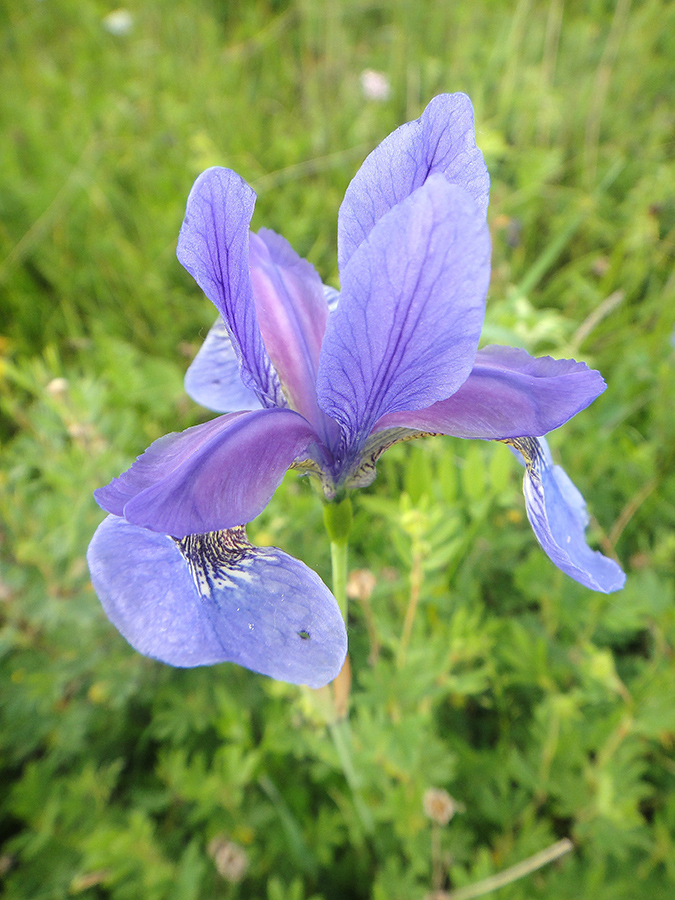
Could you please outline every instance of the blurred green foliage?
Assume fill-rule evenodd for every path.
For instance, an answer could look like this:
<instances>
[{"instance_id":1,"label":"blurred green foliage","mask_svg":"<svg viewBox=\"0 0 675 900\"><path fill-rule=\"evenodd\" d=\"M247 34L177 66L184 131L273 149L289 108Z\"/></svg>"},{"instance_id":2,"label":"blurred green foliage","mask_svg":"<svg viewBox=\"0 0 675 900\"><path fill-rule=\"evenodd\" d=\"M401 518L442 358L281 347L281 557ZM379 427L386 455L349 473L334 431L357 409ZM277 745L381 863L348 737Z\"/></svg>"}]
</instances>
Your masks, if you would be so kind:
<instances>
[{"instance_id":1,"label":"blurred green foliage","mask_svg":"<svg viewBox=\"0 0 675 900\"><path fill-rule=\"evenodd\" d=\"M469 885L569 835L576 847L568 858L498 891L500 900L671 898L675 892L675 416L675 274L675 6L666 0L469 2L398 0L137 0L131 4L128 33L111 33L104 0L1 0L0 22L0 877L9 900L60 900L65 897L164 900L420 900L434 889ZM518 466L505 447L441 439L394 447L382 458L374 486L356 495L351 565L374 575L373 596L352 602L349 629L354 680L350 721L353 769L347 780L337 748L305 693L231 666L180 672L136 655L107 622L89 584L84 553L101 515L90 492L120 472L156 437L207 418L182 392L182 375L215 313L173 257L185 201L195 175L212 163L236 168L259 192L254 225L278 229L336 285L336 213L348 180L370 148L440 91L469 92L476 109L478 140L492 172L493 275L484 339L583 359L601 369L610 387L592 407L551 438L552 446L590 503L592 541L621 558L630 575L625 591L608 597L591 593L559 573L538 549L524 515ZM289 475L267 510L249 529L253 539L290 550L329 579L329 554L317 498L309 483ZM430 787L449 790L462 810L442 829L426 819L421 798ZM366 67L384 72L392 94L384 103L363 97L359 76Z\"/></svg>"}]
</instances>

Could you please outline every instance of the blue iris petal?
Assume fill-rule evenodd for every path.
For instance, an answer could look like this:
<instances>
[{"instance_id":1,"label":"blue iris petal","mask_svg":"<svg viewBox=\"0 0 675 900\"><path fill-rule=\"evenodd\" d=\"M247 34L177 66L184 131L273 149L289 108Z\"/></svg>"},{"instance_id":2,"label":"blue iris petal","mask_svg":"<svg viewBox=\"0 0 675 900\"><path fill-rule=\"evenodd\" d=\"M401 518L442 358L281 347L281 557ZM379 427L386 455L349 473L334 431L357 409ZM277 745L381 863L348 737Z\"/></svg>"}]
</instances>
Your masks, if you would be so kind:
<instances>
[{"instance_id":1,"label":"blue iris petal","mask_svg":"<svg viewBox=\"0 0 675 900\"><path fill-rule=\"evenodd\" d=\"M538 541L551 560L571 577L592 590L608 593L621 589L625 582L625 574L616 562L591 549L586 543L585 532L589 519L585 502L581 494L561 467L553 464L547 442L543 439L521 438L509 442L521 453L526 465L524 486L527 514Z\"/></svg>"},{"instance_id":2,"label":"blue iris petal","mask_svg":"<svg viewBox=\"0 0 675 900\"><path fill-rule=\"evenodd\" d=\"M490 180L482 154L475 144L473 108L471 102L464 93L439 95L431 100L420 118L399 127L370 153L347 188L338 216L338 260L341 271L358 247L367 237L380 218L420 187L432 174L441 174L449 183L463 188L472 198L484 216L488 206Z\"/></svg>"},{"instance_id":3,"label":"blue iris petal","mask_svg":"<svg viewBox=\"0 0 675 900\"><path fill-rule=\"evenodd\" d=\"M341 271L342 285L339 305L328 321L317 379L318 404L342 426L346 445L358 453L378 418L390 412L423 408L454 393L470 374L478 345L490 272L490 242L486 220L468 193L437 174L429 177L424 185L381 217Z\"/></svg>"},{"instance_id":4,"label":"blue iris petal","mask_svg":"<svg viewBox=\"0 0 675 900\"><path fill-rule=\"evenodd\" d=\"M255 409L261 406L256 394L245 386L241 378L239 363L233 345L223 321L220 315L209 331L201 347L186 373L185 380L185 390L193 400L208 409L221 413Z\"/></svg>"},{"instance_id":5,"label":"blue iris petal","mask_svg":"<svg viewBox=\"0 0 675 900\"><path fill-rule=\"evenodd\" d=\"M497 346L477 351L490 275L490 242L486 216L490 179L474 138L473 109L465 94L434 97L418 120L399 127L370 154L348 187L338 218L339 292L322 284L317 273L281 236L269 231L249 232L256 194L236 173L216 166L199 175L190 193L177 247L177 256L218 310L219 317L186 375L186 390L198 403L229 414L154 442L125 473L94 494L109 515L97 530L87 553L93 584L111 621L138 651L178 667L231 661L278 679L320 687L338 675L346 654L346 630L335 600L316 574L275 548L252 548L242 527L263 510L290 466L319 477L326 497L371 483L378 457L390 444L427 432L506 441L524 457L527 513L541 546L559 568L589 588L607 592L622 588L625 577L619 566L585 544L587 516L584 500L561 468L553 464L542 434L565 423L606 388L600 374L573 360L534 359L521 350Z\"/></svg>"},{"instance_id":6,"label":"blue iris petal","mask_svg":"<svg viewBox=\"0 0 675 900\"><path fill-rule=\"evenodd\" d=\"M247 541L243 528L177 539L131 525L120 517L108 516L100 525L90 545L88 559L92 581L108 617L132 646L143 654L181 668L230 661L279 680L319 687L334 679L344 663L348 636L336 601L318 576L301 562L275 548L256 548Z\"/></svg>"}]
</instances>

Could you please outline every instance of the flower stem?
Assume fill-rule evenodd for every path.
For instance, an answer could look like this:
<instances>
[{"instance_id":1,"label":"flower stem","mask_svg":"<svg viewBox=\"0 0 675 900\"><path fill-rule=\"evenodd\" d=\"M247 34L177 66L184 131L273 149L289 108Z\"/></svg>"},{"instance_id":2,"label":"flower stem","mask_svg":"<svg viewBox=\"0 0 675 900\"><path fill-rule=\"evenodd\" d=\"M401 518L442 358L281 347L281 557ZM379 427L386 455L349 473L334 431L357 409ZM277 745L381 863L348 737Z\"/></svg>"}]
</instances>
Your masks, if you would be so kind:
<instances>
[{"instance_id":1,"label":"flower stem","mask_svg":"<svg viewBox=\"0 0 675 900\"><path fill-rule=\"evenodd\" d=\"M351 677L348 657L342 671L331 685L333 698L333 709L335 717L328 725L345 779L351 791L356 812L366 834L372 834L374 827L373 818L361 795L361 780L354 765L352 752L353 748L350 728L347 716L349 692ZM330 540L332 569L332 588L346 625L348 612L347 581L348 540L352 522L352 505L348 496L339 501L325 504L323 510L325 526Z\"/></svg>"},{"instance_id":2,"label":"flower stem","mask_svg":"<svg viewBox=\"0 0 675 900\"><path fill-rule=\"evenodd\" d=\"M498 874L487 878L477 883L451 891L445 895L447 900L473 900L520 879L559 858L572 850L574 845L569 839L564 838L546 849L507 869Z\"/></svg>"},{"instance_id":3,"label":"flower stem","mask_svg":"<svg viewBox=\"0 0 675 900\"><path fill-rule=\"evenodd\" d=\"M323 508L324 523L330 540L332 568L332 587L345 623L347 623L347 596L346 592L347 574L348 541L352 523L352 507L350 497L345 497L339 502L326 503Z\"/></svg>"},{"instance_id":4,"label":"flower stem","mask_svg":"<svg viewBox=\"0 0 675 900\"><path fill-rule=\"evenodd\" d=\"M444 864L441 845L441 826L436 822L432 822L431 843L432 869L432 887L435 892L440 892L443 883L444 873Z\"/></svg>"},{"instance_id":5,"label":"flower stem","mask_svg":"<svg viewBox=\"0 0 675 900\"><path fill-rule=\"evenodd\" d=\"M345 623L347 622L348 604L348 600L346 591L347 575L348 542L340 543L331 541L332 585L333 593L337 601Z\"/></svg>"}]
</instances>

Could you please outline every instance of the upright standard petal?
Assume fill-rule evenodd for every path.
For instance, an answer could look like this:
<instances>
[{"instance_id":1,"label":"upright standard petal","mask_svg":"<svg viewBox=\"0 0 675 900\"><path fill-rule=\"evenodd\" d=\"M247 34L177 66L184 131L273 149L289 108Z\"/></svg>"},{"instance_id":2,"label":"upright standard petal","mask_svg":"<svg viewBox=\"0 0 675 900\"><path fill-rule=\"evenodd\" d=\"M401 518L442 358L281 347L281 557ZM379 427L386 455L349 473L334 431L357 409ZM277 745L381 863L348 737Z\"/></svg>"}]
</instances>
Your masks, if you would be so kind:
<instances>
[{"instance_id":1,"label":"upright standard petal","mask_svg":"<svg viewBox=\"0 0 675 900\"><path fill-rule=\"evenodd\" d=\"M238 360L229 335L220 315L209 331L200 349L186 372L184 385L186 392L194 401L207 408L221 413L255 409L260 407L260 401L255 393L245 386L241 378Z\"/></svg>"},{"instance_id":2,"label":"upright standard petal","mask_svg":"<svg viewBox=\"0 0 675 900\"><path fill-rule=\"evenodd\" d=\"M464 190L450 183L441 175L432 175L423 186L383 216L354 254L343 274L339 306L329 319L321 355L317 391L321 408L342 425L349 445L359 448L380 416L398 411L424 408L453 394L468 377L476 354L490 272L490 240L484 216Z\"/></svg>"},{"instance_id":3,"label":"upright standard petal","mask_svg":"<svg viewBox=\"0 0 675 900\"><path fill-rule=\"evenodd\" d=\"M231 337L239 362L242 379L247 388L256 392L265 406L284 406L285 402L278 380L264 346L257 319L249 270L249 228L255 202L255 193L235 172L220 168L210 168L198 177L188 198L185 218L179 235L177 253L179 261L194 278L219 311Z\"/></svg>"},{"instance_id":4,"label":"upright standard petal","mask_svg":"<svg viewBox=\"0 0 675 900\"><path fill-rule=\"evenodd\" d=\"M261 229L258 234L250 234L250 263L253 292L259 325L267 352L277 373L290 406L311 422L319 433L327 435L331 425L317 405L316 382L320 351L329 314L329 310L321 280L311 264L297 255L285 239L271 230Z\"/></svg>"},{"instance_id":5,"label":"upright standard petal","mask_svg":"<svg viewBox=\"0 0 675 900\"><path fill-rule=\"evenodd\" d=\"M524 350L490 345L478 352L470 375L455 394L425 409L388 414L376 423L375 430L383 433L392 428L410 428L421 432L452 435L457 437L499 440L523 435L541 436L559 427L587 406L606 389L606 385L600 373L575 360L557 360L550 357L533 358Z\"/></svg>"},{"instance_id":6,"label":"upright standard petal","mask_svg":"<svg viewBox=\"0 0 675 900\"><path fill-rule=\"evenodd\" d=\"M625 574L616 562L589 548L585 539L585 530L589 520L583 497L561 467L553 464L546 441L533 438L518 438L507 442L522 455L526 465L524 486L527 514L538 541L555 565L578 582L593 590L608 593L621 589L625 582Z\"/></svg>"},{"instance_id":7,"label":"upright standard petal","mask_svg":"<svg viewBox=\"0 0 675 900\"><path fill-rule=\"evenodd\" d=\"M290 465L318 437L309 423L295 412L283 409L268 409L227 415L179 433L170 434L154 442L126 472L106 486L95 491L96 501L107 511L126 518L132 524L179 538L191 534L227 529L250 521L264 509Z\"/></svg>"},{"instance_id":8,"label":"upright standard petal","mask_svg":"<svg viewBox=\"0 0 675 900\"><path fill-rule=\"evenodd\" d=\"M338 605L319 577L302 563L275 548L254 548L246 538L244 528L186 537L182 541L132 525L118 517L108 516L96 531L87 554L93 585L110 620L133 647L143 654L181 668L230 661L279 680L321 688L339 674L346 654L347 636Z\"/></svg>"},{"instance_id":9,"label":"upright standard petal","mask_svg":"<svg viewBox=\"0 0 675 900\"><path fill-rule=\"evenodd\" d=\"M338 258L340 269L344 268L358 246L368 235L378 220L390 209L420 187L432 173L442 173L449 182L465 188L484 214L487 210L489 195L489 175L482 156L475 143L473 109L469 98L463 93L439 95L430 102L420 118L403 125L387 137L366 159L347 189L338 217Z\"/></svg>"}]
</instances>

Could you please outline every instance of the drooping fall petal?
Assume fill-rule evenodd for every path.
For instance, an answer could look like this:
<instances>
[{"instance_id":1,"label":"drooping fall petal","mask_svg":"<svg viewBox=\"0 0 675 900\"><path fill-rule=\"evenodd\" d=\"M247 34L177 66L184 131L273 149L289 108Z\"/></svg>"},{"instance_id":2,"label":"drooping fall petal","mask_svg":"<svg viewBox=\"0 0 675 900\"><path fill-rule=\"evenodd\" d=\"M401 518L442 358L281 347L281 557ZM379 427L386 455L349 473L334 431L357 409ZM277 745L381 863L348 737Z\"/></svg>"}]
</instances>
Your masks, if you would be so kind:
<instances>
[{"instance_id":1,"label":"drooping fall petal","mask_svg":"<svg viewBox=\"0 0 675 900\"><path fill-rule=\"evenodd\" d=\"M524 490L527 514L537 539L544 550L557 567L574 579L592 590L608 593L621 589L625 582L625 574L615 561L590 548L586 543L585 532L589 519L584 498L561 467L553 464L547 442L543 439L521 438L509 442L523 457L526 467Z\"/></svg>"},{"instance_id":2,"label":"drooping fall petal","mask_svg":"<svg viewBox=\"0 0 675 900\"><path fill-rule=\"evenodd\" d=\"M343 665L348 639L337 603L319 577L302 563L275 548L252 547L242 529L190 536L181 541L133 525L111 514L100 525L90 545L88 559L93 585L110 620L133 647L143 654L181 668L230 661L282 681L319 687L334 679Z\"/></svg>"}]
</instances>

